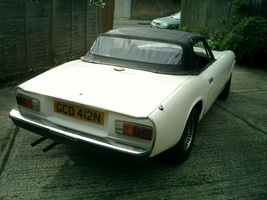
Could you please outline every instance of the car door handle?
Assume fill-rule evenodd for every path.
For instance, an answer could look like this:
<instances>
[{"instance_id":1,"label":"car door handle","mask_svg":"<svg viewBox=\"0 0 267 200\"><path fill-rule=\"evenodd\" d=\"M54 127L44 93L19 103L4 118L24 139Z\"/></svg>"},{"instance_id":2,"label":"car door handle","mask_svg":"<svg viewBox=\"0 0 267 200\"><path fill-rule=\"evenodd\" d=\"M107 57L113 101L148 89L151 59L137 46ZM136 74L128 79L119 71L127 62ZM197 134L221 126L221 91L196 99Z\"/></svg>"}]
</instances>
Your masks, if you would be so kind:
<instances>
[{"instance_id":1,"label":"car door handle","mask_svg":"<svg viewBox=\"0 0 267 200\"><path fill-rule=\"evenodd\" d=\"M212 83L214 79L213 78L212 76L208 81L210 84Z\"/></svg>"}]
</instances>

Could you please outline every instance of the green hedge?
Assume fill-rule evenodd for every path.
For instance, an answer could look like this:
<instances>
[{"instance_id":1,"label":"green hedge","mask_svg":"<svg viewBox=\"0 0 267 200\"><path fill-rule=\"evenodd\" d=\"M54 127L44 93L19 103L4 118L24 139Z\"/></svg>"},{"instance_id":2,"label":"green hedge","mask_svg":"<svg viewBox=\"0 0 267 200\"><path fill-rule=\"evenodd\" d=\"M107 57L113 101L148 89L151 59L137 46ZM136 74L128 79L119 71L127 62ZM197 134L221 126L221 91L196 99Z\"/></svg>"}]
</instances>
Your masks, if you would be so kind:
<instances>
[{"instance_id":1,"label":"green hedge","mask_svg":"<svg viewBox=\"0 0 267 200\"><path fill-rule=\"evenodd\" d=\"M267 54L267 20L263 18L259 17L251 16L253 17L247 17L234 27L232 31L222 40L222 44L220 45L219 50L229 49L235 52L238 61L249 66L267 69L267 64L266 60Z\"/></svg>"}]
</instances>

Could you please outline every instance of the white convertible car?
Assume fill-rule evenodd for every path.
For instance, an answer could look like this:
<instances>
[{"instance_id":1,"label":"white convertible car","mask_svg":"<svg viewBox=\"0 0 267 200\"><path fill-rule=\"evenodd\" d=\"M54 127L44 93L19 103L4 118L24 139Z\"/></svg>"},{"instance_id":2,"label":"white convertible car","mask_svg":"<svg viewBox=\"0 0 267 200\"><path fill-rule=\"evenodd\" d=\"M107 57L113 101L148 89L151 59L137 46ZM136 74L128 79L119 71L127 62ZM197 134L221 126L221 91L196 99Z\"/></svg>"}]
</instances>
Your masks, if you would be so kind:
<instances>
[{"instance_id":1,"label":"white convertible car","mask_svg":"<svg viewBox=\"0 0 267 200\"><path fill-rule=\"evenodd\" d=\"M196 133L197 124L206 113L217 98L226 99L229 92L232 70L235 63L235 54L231 51L211 51L204 37L198 35L185 32L144 28L120 28L100 35L86 56L79 60L69 62L52 69L18 86L16 94L17 106L11 111L10 116L16 125L43 136L40 140L32 143L32 147L47 138L56 141L43 150L46 151L58 143L64 143L84 147L94 153L104 155L114 159L127 160L135 162L143 162L148 158L166 151L172 160L177 163L181 162L187 159L192 148Z\"/></svg>"}]
</instances>

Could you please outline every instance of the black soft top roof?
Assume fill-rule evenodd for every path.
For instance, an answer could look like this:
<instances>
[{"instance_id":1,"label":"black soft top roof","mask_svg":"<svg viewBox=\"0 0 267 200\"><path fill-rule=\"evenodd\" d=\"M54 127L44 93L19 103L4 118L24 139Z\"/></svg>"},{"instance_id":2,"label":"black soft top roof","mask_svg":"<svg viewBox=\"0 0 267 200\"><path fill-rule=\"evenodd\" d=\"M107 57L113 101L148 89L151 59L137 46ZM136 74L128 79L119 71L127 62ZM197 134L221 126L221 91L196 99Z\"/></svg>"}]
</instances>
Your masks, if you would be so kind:
<instances>
[{"instance_id":1,"label":"black soft top roof","mask_svg":"<svg viewBox=\"0 0 267 200\"><path fill-rule=\"evenodd\" d=\"M193 48L193 41L197 41L200 39L204 38L203 36L186 32L170 30L138 27L126 27L108 31L100 35L101 36L111 37L126 38L144 40L167 43L176 44L181 46L183 50L182 58L181 63L174 68L173 66L163 65L165 66L160 65L156 66L155 64L151 65L150 64L142 63L142 68L140 63L136 63L129 61L117 59L107 58L91 54L89 51L84 60L91 62L108 64L122 66L133 68L140 68L144 70L167 74L175 74L194 75L199 74L199 70L196 64Z\"/></svg>"},{"instance_id":2,"label":"black soft top roof","mask_svg":"<svg viewBox=\"0 0 267 200\"><path fill-rule=\"evenodd\" d=\"M191 48L192 46L191 41L199 38L203 38L203 36L191 33L186 32L169 30L163 29L157 29L140 27L136 28L137 27L123 27L125 28L120 28L113 30L111 30L105 33L101 34L102 35L109 36L113 36L127 38L131 38L147 40L154 41L165 42L177 44L189 47Z\"/></svg>"}]
</instances>

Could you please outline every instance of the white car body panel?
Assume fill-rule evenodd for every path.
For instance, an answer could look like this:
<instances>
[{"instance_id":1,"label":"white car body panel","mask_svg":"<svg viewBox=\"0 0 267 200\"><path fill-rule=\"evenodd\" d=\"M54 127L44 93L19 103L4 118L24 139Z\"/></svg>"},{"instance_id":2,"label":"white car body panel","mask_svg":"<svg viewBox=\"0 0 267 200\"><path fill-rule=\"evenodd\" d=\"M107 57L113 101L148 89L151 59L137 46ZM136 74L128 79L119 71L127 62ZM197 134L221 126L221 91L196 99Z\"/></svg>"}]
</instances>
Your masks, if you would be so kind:
<instances>
[{"instance_id":1,"label":"white car body panel","mask_svg":"<svg viewBox=\"0 0 267 200\"><path fill-rule=\"evenodd\" d=\"M69 101L98 108L131 116L137 118L145 118L150 114L181 84L188 78L185 76L179 76L181 77L153 73L130 69L125 69L125 71L116 71L113 66L97 65L79 60L67 63L53 69L19 86L22 90L44 95Z\"/></svg>"},{"instance_id":2,"label":"white car body panel","mask_svg":"<svg viewBox=\"0 0 267 200\"><path fill-rule=\"evenodd\" d=\"M157 125L157 136L155 142L154 148L151 156L157 155L157 154L166 150L177 143L182 135L187 119L190 113L193 108L198 102L202 102L202 114L200 112L199 121L209 109L223 89L225 84L229 78L231 74L232 69L234 65L229 58L231 55L233 58L234 54L230 51L226 51L223 53L222 51L214 54L222 56L220 62L215 61L216 65L214 63L205 70L198 76L192 76L183 84L162 104L164 111L157 110L150 116ZM211 83L208 82L211 77L215 80ZM225 70L226 63L229 68ZM162 123L161 124L162 119L167 119ZM218 70L217 68L221 69L223 70Z\"/></svg>"}]
</instances>

